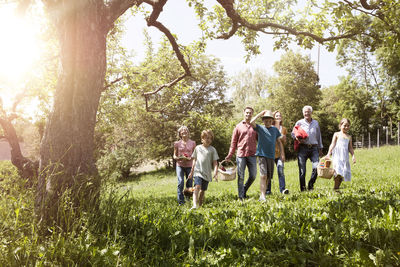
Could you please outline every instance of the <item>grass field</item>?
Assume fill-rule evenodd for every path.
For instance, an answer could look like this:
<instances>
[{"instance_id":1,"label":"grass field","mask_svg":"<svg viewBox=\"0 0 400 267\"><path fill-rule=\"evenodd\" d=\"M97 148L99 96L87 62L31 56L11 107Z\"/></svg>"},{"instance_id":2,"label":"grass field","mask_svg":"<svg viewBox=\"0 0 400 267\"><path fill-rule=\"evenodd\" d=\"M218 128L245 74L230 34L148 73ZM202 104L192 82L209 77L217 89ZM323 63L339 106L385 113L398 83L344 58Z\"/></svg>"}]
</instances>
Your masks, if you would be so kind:
<instances>
[{"instance_id":1,"label":"grass field","mask_svg":"<svg viewBox=\"0 0 400 267\"><path fill-rule=\"evenodd\" d=\"M176 193L177 181L174 170L162 170L134 177L131 181L104 186L100 210L84 214L81 219L67 222L70 226L68 233L54 226L46 236L40 235L33 216L32 192L24 190L10 179L16 179L15 173L6 166L1 167L1 177L6 177L1 183L0 215L2 219L0 237L0 266L203 266L215 265L224 266L400 266L400 147L384 147L377 149L356 149L357 164L352 166L352 181L342 184L341 194L333 193L333 180L317 179L314 191L299 193L297 162L292 161L285 164L286 184L290 191L290 195L280 195L278 188L278 178L274 175L272 193L264 204L259 202L259 177L249 191L250 198L244 202L237 201L237 181L210 183L204 206L200 210L190 211L191 203L177 206ZM311 168L309 164L306 180L310 178Z\"/></svg>"}]
</instances>

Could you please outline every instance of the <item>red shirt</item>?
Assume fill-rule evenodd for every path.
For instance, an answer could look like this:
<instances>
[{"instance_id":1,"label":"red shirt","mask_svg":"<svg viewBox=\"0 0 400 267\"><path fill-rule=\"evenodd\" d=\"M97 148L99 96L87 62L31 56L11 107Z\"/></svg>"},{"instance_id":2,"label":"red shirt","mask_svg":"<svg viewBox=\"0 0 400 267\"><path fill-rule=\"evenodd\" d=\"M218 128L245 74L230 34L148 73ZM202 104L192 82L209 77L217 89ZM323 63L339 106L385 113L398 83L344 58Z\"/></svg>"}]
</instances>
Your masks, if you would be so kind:
<instances>
[{"instance_id":1,"label":"red shirt","mask_svg":"<svg viewBox=\"0 0 400 267\"><path fill-rule=\"evenodd\" d=\"M228 157L232 157L237 148L237 157L245 157L254 156L256 152L257 144L257 133L253 127L250 124L243 120L243 121L236 125L232 135L232 138L229 152Z\"/></svg>"}]
</instances>

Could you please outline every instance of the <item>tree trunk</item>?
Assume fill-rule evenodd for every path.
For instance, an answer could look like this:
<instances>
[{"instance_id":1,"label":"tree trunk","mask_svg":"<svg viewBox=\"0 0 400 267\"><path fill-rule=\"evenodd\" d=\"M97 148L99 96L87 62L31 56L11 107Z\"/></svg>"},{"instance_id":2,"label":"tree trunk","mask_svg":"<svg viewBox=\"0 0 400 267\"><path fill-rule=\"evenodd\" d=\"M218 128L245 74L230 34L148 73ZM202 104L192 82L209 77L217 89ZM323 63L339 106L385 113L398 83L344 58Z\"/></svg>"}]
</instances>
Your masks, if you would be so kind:
<instances>
[{"instance_id":1,"label":"tree trunk","mask_svg":"<svg viewBox=\"0 0 400 267\"><path fill-rule=\"evenodd\" d=\"M17 168L20 176L25 179L29 179L28 186L32 186L32 181L37 177L37 173L38 169L37 162L32 161L29 159L23 156L20 147L19 141L14 127L12 124L12 119L0 118L0 124L3 129L6 138L10 146L11 150L11 161L13 165Z\"/></svg>"},{"instance_id":2,"label":"tree trunk","mask_svg":"<svg viewBox=\"0 0 400 267\"><path fill-rule=\"evenodd\" d=\"M97 174L93 155L94 145L94 130L99 101L105 78L106 64L106 39L107 31L103 21L102 1L58 1L63 3L56 7L48 6L49 9L60 12L53 18L56 25L60 47L61 67L54 99L53 109L49 117L41 144L40 159L40 172L36 203L42 217L47 214L52 218L53 214L48 209L55 206L63 192L79 181L84 182ZM68 8L63 5L68 4Z\"/></svg>"}]
</instances>

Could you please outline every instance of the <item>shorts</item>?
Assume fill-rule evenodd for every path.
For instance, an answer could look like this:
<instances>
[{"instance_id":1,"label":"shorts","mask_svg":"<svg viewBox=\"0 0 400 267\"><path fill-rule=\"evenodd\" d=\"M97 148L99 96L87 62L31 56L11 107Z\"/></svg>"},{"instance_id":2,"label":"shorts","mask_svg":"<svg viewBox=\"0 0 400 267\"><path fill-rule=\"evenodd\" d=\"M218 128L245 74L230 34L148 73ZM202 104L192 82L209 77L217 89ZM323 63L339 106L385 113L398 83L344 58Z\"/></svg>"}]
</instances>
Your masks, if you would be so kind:
<instances>
[{"instance_id":1,"label":"shorts","mask_svg":"<svg viewBox=\"0 0 400 267\"><path fill-rule=\"evenodd\" d=\"M273 175L274 167L275 163L274 159L263 157L259 156L261 157L258 157L260 172L261 175L266 176L267 176L267 179L272 179Z\"/></svg>"},{"instance_id":2,"label":"shorts","mask_svg":"<svg viewBox=\"0 0 400 267\"><path fill-rule=\"evenodd\" d=\"M200 185L202 191L206 191L208 187L209 182L203 179L203 178L199 176L195 176L194 179L194 185Z\"/></svg>"}]
</instances>

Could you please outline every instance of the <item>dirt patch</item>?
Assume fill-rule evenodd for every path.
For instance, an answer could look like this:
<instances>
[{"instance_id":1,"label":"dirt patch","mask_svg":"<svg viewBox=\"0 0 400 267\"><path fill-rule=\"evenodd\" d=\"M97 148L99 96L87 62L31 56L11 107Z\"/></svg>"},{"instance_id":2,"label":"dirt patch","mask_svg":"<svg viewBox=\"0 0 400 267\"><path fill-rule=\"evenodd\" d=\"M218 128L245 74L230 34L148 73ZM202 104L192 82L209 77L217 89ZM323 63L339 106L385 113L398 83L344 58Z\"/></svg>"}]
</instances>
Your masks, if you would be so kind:
<instances>
[{"instance_id":1,"label":"dirt patch","mask_svg":"<svg viewBox=\"0 0 400 267\"><path fill-rule=\"evenodd\" d=\"M172 166L172 164L171 160L162 160L160 161L152 161L146 162L140 166L136 168L131 168L131 172L134 173L140 173L153 171L158 169L170 166Z\"/></svg>"}]
</instances>

